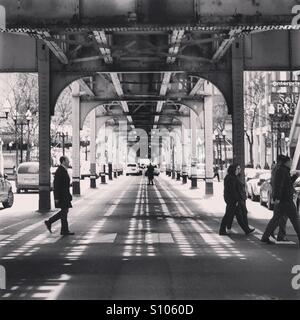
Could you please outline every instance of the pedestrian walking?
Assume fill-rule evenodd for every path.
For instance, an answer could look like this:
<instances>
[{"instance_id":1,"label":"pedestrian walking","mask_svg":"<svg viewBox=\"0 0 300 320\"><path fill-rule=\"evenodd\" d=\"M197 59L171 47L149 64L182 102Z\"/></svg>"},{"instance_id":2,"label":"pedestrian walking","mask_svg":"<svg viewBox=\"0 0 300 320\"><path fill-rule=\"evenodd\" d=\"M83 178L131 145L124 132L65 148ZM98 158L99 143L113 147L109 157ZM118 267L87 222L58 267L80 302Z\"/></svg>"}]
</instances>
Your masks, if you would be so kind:
<instances>
[{"instance_id":1,"label":"pedestrian walking","mask_svg":"<svg viewBox=\"0 0 300 320\"><path fill-rule=\"evenodd\" d=\"M282 156L281 164L277 170L276 169L275 177L273 193L274 203L277 208L274 212L272 219L270 220L262 237L261 241L268 244L274 244L274 242L269 239L270 235L274 232L275 228L277 227L282 216L285 215L289 218L296 233L300 245L300 223L299 218L296 207L293 200L294 193L293 180L290 174L291 163L291 159L287 156Z\"/></svg>"},{"instance_id":2,"label":"pedestrian walking","mask_svg":"<svg viewBox=\"0 0 300 320\"><path fill-rule=\"evenodd\" d=\"M250 229L250 228L243 216L241 209L243 200L240 193L239 188L239 183L237 175L239 174L240 170L240 166L235 164L236 165L230 165L228 169L227 174L224 180L224 199L226 203L226 210L220 226L219 235L228 235L226 228L232 219L232 216L236 216L238 223L242 229L245 233L247 235L254 231L254 228Z\"/></svg>"},{"instance_id":3,"label":"pedestrian walking","mask_svg":"<svg viewBox=\"0 0 300 320\"><path fill-rule=\"evenodd\" d=\"M242 179L241 173L241 169L240 165L237 165L238 175L237 173L238 182L237 180L238 193L240 200L237 205L235 213L229 218L228 219L228 223L226 227L229 230L231 230L232 224L235 216L237 216L237 211L241 213L245 222L246 225L249 225L248 220L248 210L246 205L247 195L246 191L246 187Z\"/></svg>"},{"instance_id":4,"label":"pedestrian walking","mask_svg":"<svg viewBox=\"0 0 300 320\"><path fill-rule=\"evenodd\" d=\"M45 224L50 233L52 233L51 227L54 222L61 220L61 232L60 234L64 236L69 235L74 235L74 233L69 231L68 220L68 214L69 208L72 208L71 200L72 202L72 196L69 189L70 187L70 178L68 173L69 161L68 157L62 156L60 159L60 165L55 173L54 182L54 193L55 207L62 209L58 213L53 216L48 220L45 221Z\"/></svg>"},{"instance_id":5,"label":"pedestrian walking","mask_svg":"<svg viewBox=\"0 0 300 320\"><path fill-rule=\"evenodd\" d=\"M216 165L215 167L214 165L214 174L213 178L217 177L218 181L219 182L220 182L219 169L220 168Z\"/></svg>"},{"instance_id":6,"label":"pedestrian walking","mask_svg":"<svg viewBox=\"0 0 300 320\"><path fill-rule=\"evenodd\" d=\"M151 184L152 185L155 183L153 182L154 176L154 166L150 163L147 168L148 184L149 185Z\"/></svg>"},{"instance_id":7,"label":"pedestrian walking","mask_svg":"<svg viewBox=\"0 0 300 320\"><path fill-rule=\"evenodd\" d=\"M270 181L272 193L271 196L274 202L274 194L273 190L275 189L275 179L277 170L279 169L282 164L282 162L285 158L285 156L283 155L278 155L277 159L277 163L278 164L274 163L271 173L271 179ZM280 215L279 226L279 230L277 236L277 241L289 241L286 237L286 230L287 216L283 214L284 215ZM277 214L276 212L281 207L274 203L273 214L273 216ZM274 233L276 229L272 232L271 236L275 239L276 238Z\"/></svg>"}]
</instances>

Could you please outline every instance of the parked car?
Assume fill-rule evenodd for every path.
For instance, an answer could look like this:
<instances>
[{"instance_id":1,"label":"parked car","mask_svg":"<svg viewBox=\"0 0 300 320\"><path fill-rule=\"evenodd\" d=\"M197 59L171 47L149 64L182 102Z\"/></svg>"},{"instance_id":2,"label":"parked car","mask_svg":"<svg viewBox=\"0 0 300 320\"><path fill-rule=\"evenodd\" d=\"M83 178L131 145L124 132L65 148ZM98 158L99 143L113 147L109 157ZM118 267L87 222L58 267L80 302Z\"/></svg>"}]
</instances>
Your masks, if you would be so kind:
<instances>
[{"instance_id":1,"label":"parked car","mask_svg":"<svg viewBox=\"0 0 300 320\"><path fill-rule=\"evenodd\" d=\"M140 170L138 164L134 163L129 163L128 165L127 163L126 172L126 176L131 175L138 175L140 174Z\"/></svg>"},{"instance_id":2,"label":"parked car","mask_svg":"<svg viewBox=\"0 0 300 320\"><path fill-rule=\"evenodd\" d=\"M4 208L11 208L14 202L14 196L11 183L7 180L7 176L5 173L4 175L0 174L0 203L1 201Z\"/></svg>"},{"instance_id":3,"label":"parked car","mask_svg":"<svg viewBox=\"0 0 300 320\"><path fill-rule=\"evenodd\" d=\"M28 190L39 190L39 162L22 162L17 169L16 178L16 187L17 193L19 193L23 190L28 193ZM56 168L54 167L50 169L50 174L51 190L53 189L53 185L54 175Z\"/></svg>"},{"instance_id":4,"label":"parked car","mask_svg":"<svg viewBox=\"0 0 300 320\"><path fill-rule=\"evenodd\" d=\"M262 185L266 180L271 178L271 172L265 173L257 172L253 178L251 178L247 177L246 182L247 195L254 201L258 201L260 198L260 189Z\"/></svg>"},{"instance_id":5,"label":"parked car","mask_svg":"<svg viewBox=\"0 0 300 320\"><path fill-rule=\"evenodd\" d=\"M271 178L267 179L266 179L261 186L260 191L260 204L262 205L266 205L269 210L273 210L274 204L272 196L272 189L271 182Z\"/></svg>"},{"instance_id":6,"label":"parked car","mask_svg":"<svg viewBox=\"0 0 300 320\"><path fill-rule=\"evenodd\" d=\"M262 184L260 192L260 202L262 205L266 205L269 210L273 210L274 206L274 203L272 197L272 192L271 179L269 178ZM294 197L294 201L298 211L299 213L300 205L300 177L298 177L294 183L295 193Z\"/></svg>"},{"instance_id":7,"label":"parked car","mask_svg":"<svg viewBox=\"0 0 300 320\"><path fill-rule=\"evenodd\" d=\"M197 179L205 179L205 164L203 163L197 163L196 166L196 175ZM191 176L191 166L189 166L188 171L188 177L190 180Z\"/></svg>"}]
</instances>

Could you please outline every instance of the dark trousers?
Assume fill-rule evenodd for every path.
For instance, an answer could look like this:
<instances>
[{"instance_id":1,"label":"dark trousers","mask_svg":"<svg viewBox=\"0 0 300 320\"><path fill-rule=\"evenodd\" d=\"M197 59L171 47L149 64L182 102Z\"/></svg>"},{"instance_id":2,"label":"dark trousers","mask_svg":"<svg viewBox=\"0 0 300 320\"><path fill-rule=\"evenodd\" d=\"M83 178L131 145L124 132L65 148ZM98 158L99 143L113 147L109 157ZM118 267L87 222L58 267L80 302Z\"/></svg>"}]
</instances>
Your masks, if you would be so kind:
<instances>
[{"instance_id":1,"label":"dark trousers","mask_svg":"<svg viewBox=\"0 0 300 320\"><path fill-rule=\"evenodd\" d=\"M220 182L220 178L219 173L215 173L213 177L213 178L217 177L218 181L219 182Z\"/></svg>"},{"instance_id":2,"label":"dark trousers","mask_svg":"<svg viewBox=\"0 0 300 320\"><path fill-rule=\"evenodd\" d=\"M61 233L69 232L68 222L67 217L68 217L68 213L69 209L67 208L62 208L59 212L54 215L48 220L51 224L59 220L61 220Z\"/></svg>"},{"instance_id":3,"label":"dark trousers","mask_svg":"<svg viewBox=\"0 0 300 320\"><path fill-rule=\"evenodd\" d=\"M243 215L241 207L237 202L226 202L226 209L225 214L222 220L220 228L220 232L226 232L226 225L227 227L230 222L232 223L233 217L236 216L238 224L239 224L243 231L247 234L250 230L247 222Z\"/></svg>"},{"instance_id":4,"label":"dark trousers","mask_svg":"<svg viewBox=\"0 0 300 320\"><path fill-rule=\"evenodd\" d=\"M286 235L286 225L288 217L287 216L283 214L277 213L278 210L280 210L280 206L279 206L275 204L274 203L273 218L275 214L278 215L280 215L279 224L279 230L277 236L277 240L284 239ZM271 233L274 237L274 233L275 232Z\"/></svg>"},{"instance_id":5,"label":"dark trousers","mask_svg":"<svg viewBox=\"0 0 300 320\"><path fill-rule=\"evenodd\" d=\"M235 216L237 216L237 211L238 211L242 214L243 218L244 221L247 226L249 226L248 221L248 211L246 206L246 202L244 201L240 201L242 202L239 202L235 210L234 214L229 217L227 221L228 222L226 226L228 230L232 228L233 221Z\"/></svg>"},{"instance_id":6,"label":"dark trousers","mask_svg":"<svg viewBox=\"0 0 300 320\"><path fill-rule=\"evenodd\" d=\"M148 175L148 182L149 186L151 183L153 186L154 182L153 181L154 177L149 177Z\"/></svg>"},{"instance_id":7,"label":"dark trousers","mask_svg":"<svg viewBox=\"0 0 300 320\"><path fill-rule=\"evenodd\" d=\"M263 241L269 238L279 224L280 221L284 215L288 217L290 220L297 235L300 244L300 223L299 218L296 207L293 201L292 200L284 202L279 202L281 203L277 204L277 208L274 212L272 219L270 220L262 237Z\"/></svg>"}]
</instances>

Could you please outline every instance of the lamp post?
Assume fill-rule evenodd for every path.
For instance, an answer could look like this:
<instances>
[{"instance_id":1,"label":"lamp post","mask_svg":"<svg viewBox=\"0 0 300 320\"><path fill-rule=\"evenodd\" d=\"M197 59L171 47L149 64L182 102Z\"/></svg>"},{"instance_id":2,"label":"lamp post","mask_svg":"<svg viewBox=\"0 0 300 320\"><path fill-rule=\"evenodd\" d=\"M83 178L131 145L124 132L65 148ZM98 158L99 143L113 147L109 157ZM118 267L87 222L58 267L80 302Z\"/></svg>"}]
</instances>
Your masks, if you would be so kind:
<instances>
[{"instance_id":1,"label":"lamp post","mask_svg":"<svg viewBox=\"0 0 300 320\"><path fill-rule=\"evenodd\" d=\"M64 157L65 155L65 140L68 139L68 132L64 133L66 132L59 132L57 133L59 137L62 141L62 151Z\"/></svg>"},{"instance_id":2,"label":"lamp post","mask_svg":"<svg viewBox=\"0 0 300 320\"><path fill-rule=\"evenodd\" d=\"M226 131L225 128L222 132L224 147L224 154L225 168L227 167L227 157L226 142Z\"/></svg>"},{"instance_id":3,"label":"lamp post","mask_svg":"<svg viewBox=\"0 0 300 320\"><path fill-rule=\"evenodd\" d=\"M272 153L271 151L272 161L271 160L272 164L274 160L274 135L273 137L274 129L274 123L275 109L273 104L270 104L268 110L269 117L271 126L271 143ZM277 157L278 155L278 142L277 144Z\"/></svg>"},{"instance_id":4,"label":"lamp post","mask_svg":"<svg viewBox=\"0 0 300 320\"><path fill-rule=\"evenodd\" d=\"M20 161L22 164L23 160L23 128L26 124L27 125L28 133L27 150L29 150L30 131L29 130L30 122L32 119L32 114L30 110L28 109L25 114L21 115L16 111L14 113L12 118L14 122L15 126L15 131L16 151L16 166L18 166L19 159L18 158L18 143L17 128L19 125L21 129L20 142L20 157L21 155Z\"/></svg>"},{"instance_id":5,"label":"lamp post","mask_svg":"<svg viewBox=\"0 0 300 320\"><path fill-rule=\"evenodd\" d=\"M89 160L88 159L87 155L88 153L88 149L87 148L89 141L87 136L85 139L85 161Z\"/></svg>"},{"instance_id":6,"label":"lamp post","mask_svg":"<svg viewBox=\"0 0 300 320\"><path fill-rule=\"evenodd\" d=\"M214 132L217 148L218 161L218 165L220 166L221 171L223 171L223 167L222 154L222 137L219 133L218 130L215 130Z\"/></svg>"}]
</instances>

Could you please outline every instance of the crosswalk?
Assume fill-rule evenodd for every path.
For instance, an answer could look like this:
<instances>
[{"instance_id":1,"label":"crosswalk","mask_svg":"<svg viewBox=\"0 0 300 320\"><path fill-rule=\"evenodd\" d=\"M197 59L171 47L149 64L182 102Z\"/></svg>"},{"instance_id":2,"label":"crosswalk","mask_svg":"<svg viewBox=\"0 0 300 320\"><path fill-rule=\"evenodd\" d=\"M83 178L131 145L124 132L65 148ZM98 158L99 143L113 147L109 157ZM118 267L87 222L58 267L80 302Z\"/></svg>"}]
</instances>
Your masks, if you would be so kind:
<instances>
[{"instance_id":1,"label":"crosswalk","mask_svg":"<svg viewBox=\"0 0 300 320\"><path fill-rule=\"evenodd\" d=\"M122 201L126 195L129 189L133 187L133 181L129 184L125 188L105 211L102 218L92 226L85 234L80 233L71 240L71 244L81 246L81 253L85 251L89 244L108 244L143 245L166 244L176 246L180 249L181 254L189 256L197 256L199 250L196 250L194 243L197 242L198 246L207 245L211 250L211 252L223 258L228 257L237 257L241 259L246 259L245 255L237 247L240 240L229 237L219 236L216 232L216 222L219 221L214 219L206 221L196 217L186 201L177 198L176 193L168 188L160 181L156 185L148 187L144 179L140 179L135 202L133 206L132 216L129 221L129 228L126 236L117 232L105 232L105 225L118 207L122 206ZM16 248L2 256L1 259L6 260L11 260L21 256L29 257L46 245L57 244L62 238L57 234L49 234L44 231L43 221L39 221L20 229L15 235L10 235L6 233L0 234L0 249L16 243ZM91 208L97 204L98 198L92 198L87 206L82 207L74 218L73 225L81 219L82 213L88 211L87 208ZM153 221L163 223L166 231L158 232L152 228ZM257 240L261 239L262 231L256 228L256 232L246 240L253 243L253 237ZM34 236L19 246L17 240L27 237L32 234ZM295 245L294 241L288 242L277 242L277 244L291 245ZM43 233L35 235L36 231L40 231L42 227ZM233 229L233 234L238 234L238 230ZM166 199L176 199L176 201L166 201ZM178 221L178 217L185 218L181 221ZM71 254L73 261L75 255ZM53 230L58 232L58 227ZM78 259L81 255L77 254Z\"/></svg>"}]
</instances>

